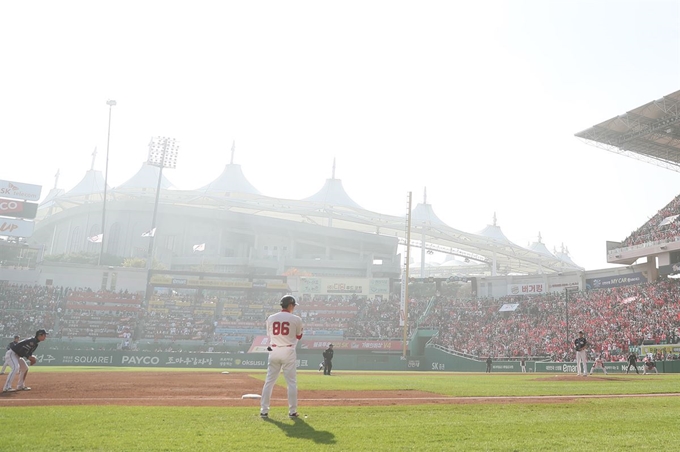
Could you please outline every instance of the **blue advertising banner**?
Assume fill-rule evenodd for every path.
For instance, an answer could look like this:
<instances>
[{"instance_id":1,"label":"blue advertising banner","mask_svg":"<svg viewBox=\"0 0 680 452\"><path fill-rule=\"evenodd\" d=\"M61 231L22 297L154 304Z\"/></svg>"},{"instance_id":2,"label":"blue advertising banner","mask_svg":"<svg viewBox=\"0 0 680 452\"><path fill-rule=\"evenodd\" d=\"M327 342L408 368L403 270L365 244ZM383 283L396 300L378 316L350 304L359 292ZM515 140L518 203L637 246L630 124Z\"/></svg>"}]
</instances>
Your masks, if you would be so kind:
<instances>
[{"instance_id":1,"label":"blue advertising banner","mask_svg":"<svg viewBox=\"0 0 680 452\"><path fill-rule=\"evenodd\" d=\"M646 277L640 272L636 272L623 275L617 275L598 278L586 279L586 290L593 290L617 287L647 283Z\"/></svg>"}]
</instances>

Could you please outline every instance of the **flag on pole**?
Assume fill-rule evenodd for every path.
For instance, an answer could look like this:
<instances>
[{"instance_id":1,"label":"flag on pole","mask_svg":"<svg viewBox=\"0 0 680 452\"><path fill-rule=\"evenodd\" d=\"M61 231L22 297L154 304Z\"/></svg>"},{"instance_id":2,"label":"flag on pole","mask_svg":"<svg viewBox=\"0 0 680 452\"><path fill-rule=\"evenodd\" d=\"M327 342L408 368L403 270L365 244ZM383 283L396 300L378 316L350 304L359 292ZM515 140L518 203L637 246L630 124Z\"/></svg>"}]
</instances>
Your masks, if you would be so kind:
<instances>
[{"instance_id":1,"label":"flag on pole","mask_svg":"<svg viewBox=\"0 0 680 452\"><path fill-rule=\"evenodd\" d=\"M155 236L156 228L154 228L150 230L145 232L140 236L144 237L153 237Z\"/></svg>"},{"instance_id":2,"label":"flag on pole","mask_svg":"<svg viewBox=\"0 0 680 452\"><path fill-rule=\"evenodd\" d=\"M193 250L194 252L199 251L204 251L205 249L205 243L201 243L203 244L198 244L193 246Z\"/></svg>"},{"instance_id":3,"label":"flag on pole","mask_svg":"<svg viewBox=\"0 0 680 452\"><path fill-rule=\"evenodd\" d=\"M88 241L92 242L93 243L102 243L103 239L103 233L90 237L88 237Z\"/></svg>"}]
</instances>

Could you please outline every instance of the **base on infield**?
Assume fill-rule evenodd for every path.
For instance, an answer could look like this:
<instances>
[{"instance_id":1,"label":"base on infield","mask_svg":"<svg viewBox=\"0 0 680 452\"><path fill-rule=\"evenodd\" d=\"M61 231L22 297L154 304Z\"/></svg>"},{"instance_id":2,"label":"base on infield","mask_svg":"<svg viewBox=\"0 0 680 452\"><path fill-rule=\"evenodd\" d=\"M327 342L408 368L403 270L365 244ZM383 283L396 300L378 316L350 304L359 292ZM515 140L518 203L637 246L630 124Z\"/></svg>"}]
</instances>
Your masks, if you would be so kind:
<instances>
[{"instance_id":1,"label":"base on infield","mask_svg":"<svg viewBox=\"0 0 680 452\"><path fill-rule=\"evenodd\" d=\"M224 371L220 373L224 374L228 374L231 372L227 371Z\"/></svg>"},{"instance_id":2,"label":"base on infield","mask_svg":"<svg viewBox=\"0 0 680 452\"><path fill-rule=\"evenodd\" d=\"M261 395L259 394L245 394L240 398L245 399L261 399Z\"/></svg>"}]
</instances>

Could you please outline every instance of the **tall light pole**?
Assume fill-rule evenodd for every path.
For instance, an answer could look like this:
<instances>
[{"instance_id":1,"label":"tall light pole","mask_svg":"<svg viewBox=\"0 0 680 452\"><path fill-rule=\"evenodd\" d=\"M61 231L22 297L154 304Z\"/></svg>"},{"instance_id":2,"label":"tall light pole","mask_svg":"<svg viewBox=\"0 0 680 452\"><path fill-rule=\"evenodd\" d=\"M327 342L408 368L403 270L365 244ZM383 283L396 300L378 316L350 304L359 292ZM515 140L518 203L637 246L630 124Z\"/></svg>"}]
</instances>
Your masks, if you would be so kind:
<instances>
[{"instance_id":1,"label":"tall light pole","mask_svg":"<svg viewBox=\"0 0 680 452\"><path fill-rule=\"evenodd\" d=\"M570 292L573 292L578 291L578 287L565 287L565 306L566 328L566 342L568 350L570 346L569 327L569 317L568 312L569 300L569 296Z\"/></svg>"},{"instance_id":2,"label":"tall light pole","mask_svg":"<svg viewBox=\"0 0 680 452\"><path fill-rule=\"evenodd\" d=\"M154 253L155 235L157 213L162 179L163 168L176 168L176 164L179 147L177 142L174 138L162 137L154 137L149 145L148 164L159 167L159 172L153 213L151 229L153 232L150 236L149 247L147 261L147 270L151 269Z\"/></svg>"},{"instance_id":3,"label":"tall light pole","mask_svg":"<svg viewBox=\"0 0 680 452\"><path fill-rule=\"evenodd\" d=\"M100 245L100 251L98 261L98 267L101 263L104 248L105 234L106 208L108 175L109 157L110 134L111 126L111 119L112 107L117 104L115 100L107 100L107 105L109 106L108 129L107 137L106 160L105 167L104 190L103 200L102 217L102 223L101 227L102 239Z\"/></svg>"},{"instance_id":4,"label":"tall light pole","mask_svg":"<svg viewBox=\"0 0 680 452\"><path fill-rule=\"evenodd\" d=\"M411 232L412 192L408 192L407 201L406 243L406 246L404 270L402 278L400 308L400 316L403 320L402 355L404 359L406 358L408 345L408 320L409 298L409 292L408 287L410 276L409 277L410 263L410 246Z\"/></svg>"}]
</instances>

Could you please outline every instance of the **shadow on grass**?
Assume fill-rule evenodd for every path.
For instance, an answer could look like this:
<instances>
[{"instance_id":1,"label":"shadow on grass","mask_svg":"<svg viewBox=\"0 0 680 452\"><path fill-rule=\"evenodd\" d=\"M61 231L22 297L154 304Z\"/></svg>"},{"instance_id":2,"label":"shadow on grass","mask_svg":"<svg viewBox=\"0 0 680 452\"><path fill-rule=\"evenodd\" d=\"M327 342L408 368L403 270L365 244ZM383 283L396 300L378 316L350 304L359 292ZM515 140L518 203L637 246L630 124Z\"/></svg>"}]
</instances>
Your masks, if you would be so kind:
<instances>
[{"instance_id":1,"label":"shadow on grass","mask_svg":"<svg viewBox=\"0 0 680 452\"><path fill-rule=\"evenodd\" d=\"M269 418L263 418L264 421L275 425L283 431L288 437L313 440L316 444L336 444L335 434L327 431L318 431L301 419L295 419L292 424L286 423Z\"/></svg>"}]
</instances>

